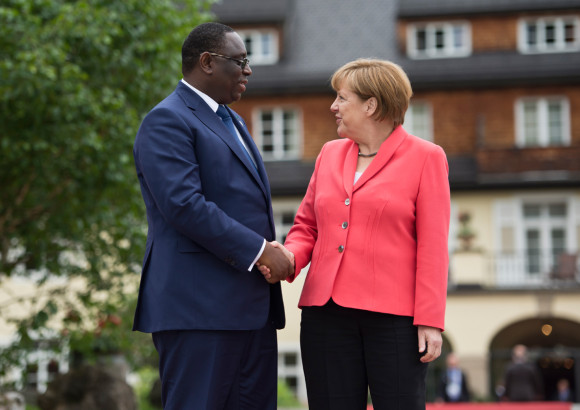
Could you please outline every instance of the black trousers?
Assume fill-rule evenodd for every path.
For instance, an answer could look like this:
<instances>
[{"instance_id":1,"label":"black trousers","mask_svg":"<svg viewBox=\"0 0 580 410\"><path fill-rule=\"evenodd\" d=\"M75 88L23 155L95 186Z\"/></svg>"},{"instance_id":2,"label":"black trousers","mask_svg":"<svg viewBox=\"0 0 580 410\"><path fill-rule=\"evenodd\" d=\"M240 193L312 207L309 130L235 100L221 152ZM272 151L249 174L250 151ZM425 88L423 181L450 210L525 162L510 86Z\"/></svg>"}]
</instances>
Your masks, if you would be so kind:
<instances>
[{"instance_id":1,"label":"black trousers","mask_svg":"<svg viewBox=\"0 0 580 410\"><path fill-rule=\"evenodd\" d=\"M326 305L319 307L303 307L301 325L301 350L306 382L309 410L364 410L367 406L367 395L370 388L371 399L375 410L425 410L425 378L428 365L420 362L417 329L413 324L413 318L341 307L331 300Z\"/></svg>"}]
</instances>

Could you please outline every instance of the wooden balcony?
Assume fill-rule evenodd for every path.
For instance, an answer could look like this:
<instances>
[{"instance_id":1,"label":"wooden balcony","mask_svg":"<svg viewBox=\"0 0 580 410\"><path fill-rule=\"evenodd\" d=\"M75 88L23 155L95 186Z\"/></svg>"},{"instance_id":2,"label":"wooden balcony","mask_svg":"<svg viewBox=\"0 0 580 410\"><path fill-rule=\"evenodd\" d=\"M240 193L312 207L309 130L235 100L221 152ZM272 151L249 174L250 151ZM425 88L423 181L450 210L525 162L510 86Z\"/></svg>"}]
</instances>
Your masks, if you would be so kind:
<instances>
[{"instance_id":1,"label":"wooden balcony","mask_svg":"<svg viewBox=\"0 0 580 410\"><path fill-rule=\"evenodd\" d=\"M545 147L523 148L507 147L509 148L479 148L476 155L479 172L485 174L504 174L534 172L557 171L580 172L580 146L564 146L562 147Z\"/></svg>"}]
</instances>

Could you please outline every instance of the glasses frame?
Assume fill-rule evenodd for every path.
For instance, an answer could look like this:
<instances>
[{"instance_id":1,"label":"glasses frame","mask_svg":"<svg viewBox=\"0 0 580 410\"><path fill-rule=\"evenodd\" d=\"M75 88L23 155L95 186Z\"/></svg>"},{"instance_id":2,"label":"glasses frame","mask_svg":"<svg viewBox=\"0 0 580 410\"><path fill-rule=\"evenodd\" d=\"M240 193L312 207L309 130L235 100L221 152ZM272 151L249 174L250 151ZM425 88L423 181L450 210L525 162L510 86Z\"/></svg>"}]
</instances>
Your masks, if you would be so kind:
<instances>
[{"instance_id":1,"label":"glasses frame","mask_svg":"<svg viewBox=\"0 0 580 410\"><path fill-rule=\"evenodd\" d=\"M250 60L248 58L238 59L231 57L212 52L208 52L210 55L224 58L236 62L239 67L243 70L250 64Z\"/></svg>"}]
</instances>

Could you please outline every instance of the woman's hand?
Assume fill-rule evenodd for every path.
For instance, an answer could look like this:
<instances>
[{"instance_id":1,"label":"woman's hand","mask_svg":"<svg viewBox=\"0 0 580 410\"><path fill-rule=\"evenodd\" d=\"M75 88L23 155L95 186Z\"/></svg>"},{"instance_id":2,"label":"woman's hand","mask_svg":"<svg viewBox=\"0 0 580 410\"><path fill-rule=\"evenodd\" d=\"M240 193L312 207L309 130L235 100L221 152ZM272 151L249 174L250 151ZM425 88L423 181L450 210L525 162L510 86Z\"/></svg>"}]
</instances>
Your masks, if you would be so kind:
<instances>
[{"instance_id":1,"label":"woman's hand","mask_svg":"<svg viewBox=\"0 0 580 410\"><path fill-rule=\"evenodd\" d=\"M441 355L442 341L441 330L437 328L419 325L418 328L418 345L420 353L426 352L420 359L421 362L426 363L430 362L436 359Z\"/></svg>"}]
</instances>

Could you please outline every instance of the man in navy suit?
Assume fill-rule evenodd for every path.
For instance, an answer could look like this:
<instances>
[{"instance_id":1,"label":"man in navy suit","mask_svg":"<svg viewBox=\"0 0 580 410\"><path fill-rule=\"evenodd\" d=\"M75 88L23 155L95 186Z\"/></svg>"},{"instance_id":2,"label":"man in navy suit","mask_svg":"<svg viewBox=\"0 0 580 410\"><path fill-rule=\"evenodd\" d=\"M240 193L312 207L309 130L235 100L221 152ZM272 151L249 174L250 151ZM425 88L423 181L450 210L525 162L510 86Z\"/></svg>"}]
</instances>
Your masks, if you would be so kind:
<instances>
[{"instance_id":1,"label":"man in navy suit","mask_svg":"<svg viewBox=\"0 0 580 410\"><path fill-rule=\"evenodd\" d=\"M292 271L292 266L281 250L269 244L275 237L269 184L261 157L242 119L226 105L239 100L252 73L243 41L230 27L216 23L205 23L195 28L185 40L182 49L182 79L175 90L145 117L136 136L134 147L135 164L147 212L148 234L134 330L153 333L153 341L158 352L164 409L276 409L277 355L276 329L284 327L284 313L280 283L269 284L256 268L256 263L267 265L278 280L285 279Z\"/></svg>"}]
</instances>

